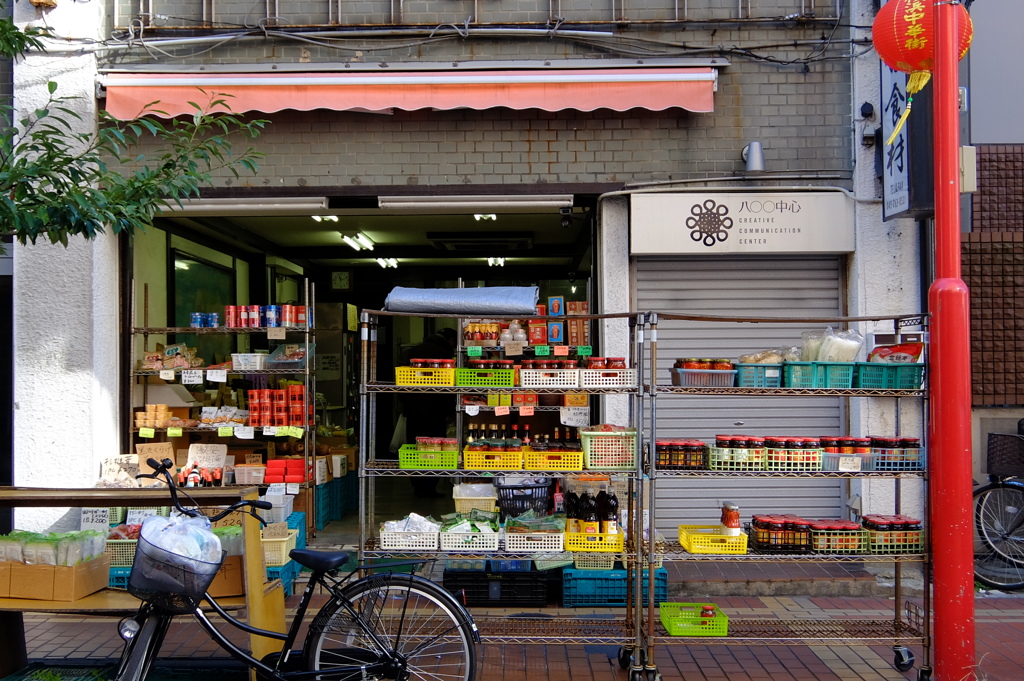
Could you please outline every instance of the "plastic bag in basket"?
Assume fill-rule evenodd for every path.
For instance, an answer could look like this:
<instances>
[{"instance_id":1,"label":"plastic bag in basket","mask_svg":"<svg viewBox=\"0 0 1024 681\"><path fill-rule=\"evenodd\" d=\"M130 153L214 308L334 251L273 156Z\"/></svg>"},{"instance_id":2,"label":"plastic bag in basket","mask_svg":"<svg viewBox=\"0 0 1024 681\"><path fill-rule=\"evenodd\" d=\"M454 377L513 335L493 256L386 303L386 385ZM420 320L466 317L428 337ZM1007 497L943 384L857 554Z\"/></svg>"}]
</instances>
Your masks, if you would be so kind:
<instances>
[{"instance_id":1,"label":"plastic bag in basket","mask_svg":"<svg viewBox=\"0 0 1024 681\"><path fill-rule=\"evenodd\" d=\"M220 563L222 549L219 537L212 532L209 520L205 517L191 518L184 516L169 517L151 516L144 520L140 534L149 543L166 551L173 556L180 557L184 565L188 561L197 560L208 563Z\"/></svg>"}]
</instances>

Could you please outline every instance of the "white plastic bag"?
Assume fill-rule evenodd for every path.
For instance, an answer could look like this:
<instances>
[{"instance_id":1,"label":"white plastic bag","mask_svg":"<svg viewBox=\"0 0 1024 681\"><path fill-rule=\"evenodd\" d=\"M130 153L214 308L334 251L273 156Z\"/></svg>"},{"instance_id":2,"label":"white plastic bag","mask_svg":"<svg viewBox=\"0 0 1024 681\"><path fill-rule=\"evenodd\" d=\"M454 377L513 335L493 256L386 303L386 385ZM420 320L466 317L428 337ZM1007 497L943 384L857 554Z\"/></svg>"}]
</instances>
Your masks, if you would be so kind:
<instances>
[{"instance_id":1,"label":"white plastic bag","mask_svg":"<svg viewBox=\"0 0 1024 681\"><path fill-rule=\"evenodd\" d=\"M151 544L169 553L182 559L181 564L186 565L188 561L197 560L208 563L220 563L222 556L222 548L219 538L212 532L209 520L204 517L191 518L186 516L165 517L161 516L148 516L144 521L139 535Z\"/></svg>"}]
</instances>

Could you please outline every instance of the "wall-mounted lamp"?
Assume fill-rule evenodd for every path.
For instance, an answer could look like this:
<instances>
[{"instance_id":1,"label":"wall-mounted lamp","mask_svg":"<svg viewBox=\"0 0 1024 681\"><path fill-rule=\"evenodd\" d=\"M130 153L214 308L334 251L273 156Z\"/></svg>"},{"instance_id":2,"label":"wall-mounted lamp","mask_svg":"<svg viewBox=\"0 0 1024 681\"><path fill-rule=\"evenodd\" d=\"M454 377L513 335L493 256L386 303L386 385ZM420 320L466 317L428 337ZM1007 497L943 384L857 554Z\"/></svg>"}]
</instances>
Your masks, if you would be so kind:
<instances>
[{"instance_id":1,"label":"wall-mounted lamp","mask_svg":"<svg viewBox=\"0 0 1024 681\"><path fill-rule=\"evenodd\" d=\"M376 262L383 268L397 268L398 264L397 259L393 258L376 258Z\"/></svg>"},{"instance_id":2,"label":"wall-mounted lamp","mask_svg":"<svg viewBox=\"0 0 1024 681\"><path fill-rule=\"evenodd\" d=\"M742 157L746 164L745 171L749 173L765 172L765 161L762 143L758 141L752 141L745 146L742 151Z\"/></svg>"},{"instance_id":3,"label":"wall-mounted lamp","mask_svg":"<svg viewBox=\"0 0 1024 681\"><path fill-rule=\"evenodd\" d=\"M489 266L504 266L505 262L505 258L501 257L489 257L487 260Z\"/></svg>"},{"instance_id":4,"label":"wall-mounted lamp","mask_svg":"<svg viewBox=\"0 0 1024 681\"><path fill-rule=\"evenodd\" d=\"M488 214L477 213L473 216L476 221L489 220L493 221L497 219L497 215L492 213Z\"/></svg>"},{"instance_id":5,"label":"wall-mounted lamp","mask_svg":"<svg viewBox=\"0 0 1024 681\"><path fill-rule=\"evenodd\" d=\"M312 215L311 217L314 221L321 222L327 221L328 222L338 222L339 220L338 216L334 215Z\"/></svg>"},{"instance_id":6,"label":"wall-mounted lamp","mask_svg":"<svg viewBox=\"0 0 1024 681\"><path fill-rule=\"evenodd\" d=\"M361 233L356 233L352 235L346 234L343 233L341 237L344 242L355 250L357 251L364 250L373 250L374 242L368 237Z\"/></svg>"}]
</instances>

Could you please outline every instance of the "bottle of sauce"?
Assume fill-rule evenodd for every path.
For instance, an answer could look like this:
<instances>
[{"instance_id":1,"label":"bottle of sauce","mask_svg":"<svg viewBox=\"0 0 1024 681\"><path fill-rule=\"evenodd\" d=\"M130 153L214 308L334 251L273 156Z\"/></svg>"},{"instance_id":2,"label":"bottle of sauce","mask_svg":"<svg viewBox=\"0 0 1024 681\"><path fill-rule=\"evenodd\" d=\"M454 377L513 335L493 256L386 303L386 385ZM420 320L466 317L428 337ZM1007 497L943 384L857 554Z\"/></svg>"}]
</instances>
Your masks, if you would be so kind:
<instances>
[{"instance_id":1,"label":"bottle of sauce","mask_svg":"<svg viewBox=\"0 0 1024 681\"><path fill-rule=\"evenodd\" d=\"M582 513L581 530L584 534L591 535L597 535L600 531L600 523L598 515L598 508L596 498L585 492L581 499Z\"/></svg>"},{"instance_id":2,"label":"bottle of sauce","mask_svg":"<svg viewBox=\"0 0 1024 681\"><path fill-rule=\"evenodd\" d=\"M614 535L619 534L619 504L614 488L608 492L605 508L604 518L601 522L601 533L605 534Z\"/></svg>"},{"instance_id":3,"label":"bottle of sauce","mask_svg":"<svg viewBox=\"0 0 1024 681\"><path fill-rule=\"evenodd\" d=\"M741 533L741 524L740 511L737 505L731 502L725 501L722 505L721 520L722 534L726 536L739 536Z\"/></svg>"}]
</instances>

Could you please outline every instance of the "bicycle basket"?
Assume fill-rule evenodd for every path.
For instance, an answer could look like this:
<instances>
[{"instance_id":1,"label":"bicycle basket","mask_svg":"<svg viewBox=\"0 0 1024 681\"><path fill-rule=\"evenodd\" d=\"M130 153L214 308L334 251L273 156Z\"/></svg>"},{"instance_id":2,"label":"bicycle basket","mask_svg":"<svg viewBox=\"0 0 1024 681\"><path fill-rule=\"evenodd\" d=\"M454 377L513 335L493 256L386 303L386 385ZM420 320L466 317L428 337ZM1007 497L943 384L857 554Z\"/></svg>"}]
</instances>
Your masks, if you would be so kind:
<instances>
[{"instance_id":1,"label":"bicycle basket","mask_svg":"<svg viewBox=\"0 0 1024 681\"><path fill-rule=\"evenodd\" d=\"M200 602L223 562L224 552L217 563L210 563L181 556L161 548L140 537L136 549L135 560L128 580L128 592L141 600L152 603L163 610L177 614L193 612Z\"/></svg>"},{"instance_id":2,"label":"bicycle basket","mask_svg":"<svg viewBox=\"0 0 1024 681\"><path fill-rule=\"evenodd\" d=\"M1024 476L1024 436L1013 434L1006 434L990 433L988 437L987 452L987 471L989 475L1006 476Z\"/></svg>"}]
</instances>

